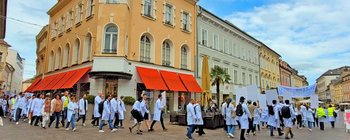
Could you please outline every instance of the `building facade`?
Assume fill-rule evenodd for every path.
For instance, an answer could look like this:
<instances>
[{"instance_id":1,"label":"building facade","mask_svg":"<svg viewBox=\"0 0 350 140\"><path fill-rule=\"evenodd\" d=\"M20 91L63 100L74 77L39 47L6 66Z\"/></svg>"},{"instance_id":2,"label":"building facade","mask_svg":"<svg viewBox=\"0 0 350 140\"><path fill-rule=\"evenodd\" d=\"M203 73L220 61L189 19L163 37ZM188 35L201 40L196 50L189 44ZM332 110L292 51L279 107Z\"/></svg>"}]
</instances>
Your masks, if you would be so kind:
<instances>
[{"instance_id":1,"label":"building facade","mask_svg":"<svg viewBox=\"0 0 350 140\"><path fill-rule=\"evenodd\" d=\"M7 74L7 80L5 84L4 83L5 89L5 91L8 91L12 93L16 94L22 91L23 72L24 68L24 62L25 62L24 58L21 57L18 52L12 49L9 49L8 51L7 62L8 66L9 64L9 68Z\"/></svg>"},{"instance_id":2,"label":"building facade","mask_svg":"<svg viewBox=\"0 0 350 140\"><path fill-rule=\"evenodd\" d=\"M5 39L6 31L6 18L0 18L0 90L4 89L5 87L4 83L7 82L7 78L9 73L11 70L11 66L10 66L6 63L6 59L8 54L8 48L11 46L3 39ZM7 15L7 0L0 0L0 16L2 17L6 17Z\"/></svg>"},{"instance_id":3,"label":"building facade","mask_svg":"<svg viewBox=\"0 0 350 140\"><path fill-rule=\"evenodd\" d=\"M50 19L49 25L41 31L37 37L37 53L38 57L37 64L37 78L28 89L34 92L38 92L61 91L67 89L78 94L85 93L89 93L93 95L100 93L111 94L121 96L129 96L136 97L143 92L147 92L151 98L155 97L162 91L166 91L171 105L169 110L177 110L180 96L191 95L187 93L200 92L200 89L194 90L187 84L180 86L185 88L180 89L172 88L167 82L170 74L176 80L181 80L192 83L192 85L198 84L193 82L194 59L196 54L195 43L196 20L193 16L196 12L196 0L121 0L117 1L113 0L77 0L73 1L69 0L59 0L48 12ZM69 84L59 85L68 77L77 77ZM50 84L46 85L41 83L46 82L58 84L54 85ZM183 82L176 81L175 83L181 85ZM43 82L36 82L38 78ZM154 78L159 80L152 80L149 78Z\"/></svg>"},{"instance_id":4,"label":"building facade","mask_svg":"<svg viewBox=\"0 0 350 140\"><path fill-rule=\"evenodd\" d=\"M282 86L286 86L291 87L291 79L293 70L288 63L282 60L280 60L280 81Z\"/></svg>"},{"instance_id":5,"label":"building facade","mask_svg":"<svg viewBox=\"0 0 350 140\"><path fill-rule=\"evenodd\" d=\"M260 64L260 76L261 82L260 80L261 86L261 91L263 91L274 88L277 88L280 83L280 76L279 61L281 57L279 54L264 44L259 50Z\"/></svg>"},{"instance_id":6,"label":"building facade","mask_svg":"<svg viewBox=\"0 0 350 140\"><path fill-rule=\"evenodd\" d=\"M340 77L336 79L331 81L330 86L329 85L330 89L331 99L332 103L336 103L337 104L343 102L343 91L342 80L344 80Z\"/></svg>"},{"instance_id":7,"label":"building facade","mask_svg":"<svg viewBox=\"0 0 350 140\"><path fill-rule=\"evenodd\" d=\"M291 87L301 87L308 86L307 78L303 75L299 75L299 73L296 69L292 69L291 82Z\"/></svg>"},{"instance_id":8,"label":"building facade","mask_svg":"<svg viewBox=\"0 0 350 140\"><path fill-rule=\"evenodd\" d=\"M345 102L349 102L350 100L350 74L345 74L347 75L343 75L341 78L342 82L341 87L342 85L343 96L342 101Z\"/></svg>"},{"instance_id":9,"label":"building facade","mask_svg":"<svg viewBox=\"0 0 350 140\"><path fill-rule=\"evenodd\" d=\"M235 98L235 89L239 87L244 87L250 85L260 85L259 80L260 79L259 72L259 46L261 46L261 43L255 39L239 29L228 21L223 20L201 7L198 8L197 23L197 42L198 54L196 58L197 66L195 70L195 74L199 83L201 83L202 63L204 55L209 57L208 61L210 69L216 66L222 67L227 71L231 78L231 84L222 85L220 88L221 92L220 97L220 101L227 97ZM215 86L211 86L211 90L214 99L216 99L216 90Z\"/></svg>"}]
</instances>

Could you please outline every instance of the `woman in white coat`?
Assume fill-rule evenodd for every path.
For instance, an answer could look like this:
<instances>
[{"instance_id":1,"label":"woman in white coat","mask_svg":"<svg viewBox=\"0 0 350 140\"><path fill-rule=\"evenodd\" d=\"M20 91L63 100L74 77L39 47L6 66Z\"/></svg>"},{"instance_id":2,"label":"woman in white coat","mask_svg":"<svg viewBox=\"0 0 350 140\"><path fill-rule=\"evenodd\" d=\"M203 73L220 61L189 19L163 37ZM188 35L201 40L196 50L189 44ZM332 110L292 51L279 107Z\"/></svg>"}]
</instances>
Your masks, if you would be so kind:
<instances>
[{"instance_id":1,"label":"woman in white coat","mask_svg":"<svg viewBox=\"0 0 350 140\"><path fill-rule=\"evenodd\" d=\"M249 123L248 119L251 115L249 110L246 104L244 104L245 100L246 99L242 96L241 98L240 96L240 101L238 107L239 105L241 106L243 111L243 115L239 117L239 121L241 126L241 129L240 140L245 140L245 133L246 129L249 129Z\"/></svg>"},{"instance_id":2,"label":"woman in white coat","mask_svg":"<svg viewBox=\"0 0 350 140\"><path fill-rule=\"evenodd\" d=\"M69 129L69 125L72 124L72 131L74 132L76 131L75 120L75 115L77 114L78 110L79 109L78 104L76 100L76 97L75 96L71 96L70 98L70 102L68 103L67 112L67 123L66 128L67 132Z\"/></svg>"},{"instance_id":3,"label":"woman in white coat","mask_svg":"<svg viewBox=\"0 0 350 140\"><path fill-rule=\"evenodd\" d=\"M88 109L88 102L86 98L87 98L87 94L82 95L84 96L79 100L79 118L77 120L78 123L81 118L82 120L82 125L85 126L86 126L85 122L86 118L86 116Z\"/></svg>"},{"instance_id":4,"label":"woman in white coat","mask_svg":"<svg viewBox=\"0 0 350 140\"><path fill-rule=\"evenodd\" d=\"M94 126L99 126L99 119L101 116L101 114L99 112L99 103L103 101L104 97L105 96L101 93L99 93L99 95L95 97L94 102L94 108L93 117L93 121L90 123Z\"/></svg>"},{"instance_id":5,"label":"woman in white coat","mask_svg":"<svg viewBox=\"0 0 350 140\"><path fill-rule=\"evenodd\" d=\"M274 100L272 102L273 105L268 107L270 109L268 109L269 111L268 124L270 128L270 135L271 137L275 135L273 134L274 128L277 128L279 135L280 136L284 135L283 134L281 129L280 126L279 112L278 112L279 110L277 104L276 106L277 102L278 101Z\"/></svg>"},{"instance_id":6,"label":"woman in white coat","mask_svg":"<svg viewBox=\"0 0 350 140\"><path fill-rule=\"evenodd\" d=\"M33 115L33 117L31 121L31 124L32 126L35 120L35 124L33 125L38 126L38 121L41 119L42 115L42 107L44 103L42 99L40 99L44 96L41 94L37 94L36 98L32 101L31 110L31 111Z\"/></svg>"},{"instance_id":7,"label":"woman in white coat","mask_svg":"<svg viewBox=\"0 0 350 140\"><path fill-rule=\"evenodd\" d=\"M265 127L265 123L267 125L269 113L268 110L268 105L266 108L262 109L261 118L260 120L263 128Z\"/></svg>"},{"instance_id":8,"label":"woman in white coat","mask_svg":"<svg viewBox=\"0 0 350 140\"><path fill-rule=\"evenodd\" d=\"M142 99L143 97L141 104L140 102L141 114L142 115L144 120L142 121L144 121L146 126L148 130L150 130L149 117L149 111L147 107L147 96L146 94L142 94Z\"/></svg>"},{"instance_id":9,"label":"woman in white coat","mask_svg":"<svg viewBox=\"0 0 350 140\"><path fill-rule=\"evenodd\" d=\"M225 113L224 117L225 115L225 120L227 128L227 133L228 137L233 138L234 138L234 134L237 124L238 126L236 114L235 112L236 110L235 108L231 102L232 102L232 99L230 98L226 100L226 106L224 106Z\"/></svg>"},{"instance_id":10,"label":"woman in white coat","mask_svg":"<svg viewBox=\"0 0 350 140\"><path fill-rule=\"evenodd\" d=\"M314 111L310 108L307 106L306 107L306 117L305 115L306 119L306 120L308 124L309 131L312 131L312 129L314 121L314 114L313 116Z\"/></svg>"},{"instance_id":11,"label":"woman in white coat","mask_svg":"<svg viewBox=\"0 0 350 140\"><path fill-rule=\"evenodd\" d=\"M162 102L162 94L160 94L159 93L158 98L154 107L154 114L153 121L149 130L150 131L154 131L153 127L156 122L159 121L160 121L161 125L163 129L163 131L167 131L167 130L164 125L163 119L164 109L165 107Z\"/></svg>"},{"instance_id":12,"label":"woman in white coat","mask_svg":"<svg viewBox=\"0 0 350 140\"><path fill-rule=\"evenodd\" d=\"M105 132L102 130L104 125L107 120L109 127L109 129L112 131L110 132L114 132L118 130L114 128L113 122L114 114L112 113L112 109L110 101L111 101L112 97L112 95L109 95L107 99L103 102L103 109L101 121L99 128L99 132L101 133Z\"/></svg>"},{"instance_id":13,"label":"woman in white coat","mask_svg":"<svg viewBox=\"0 0 350 140\"><path fill-rule=\"evenodd\" d=\"M195 127L192 131L192 133L194 132L197 127L198 129L197 134L198 132L199 136L201 136L206 133L203 130L203 126L204 124L201 110L200 101L197 101L196 105L195 103L194 105L194 109L197 120L195 122Z\"/></svg>"},{"instance_id":14,"label":"woman in white coat","mask_svg":"<svg viewBox=\"0 0 350 140\"><path fill-rule=\"evenodd\" d=\"M258 103L257 102L253 102L253 105L257 107L254 109L254 113L253 128L254 126L253 130L256 130L256 126L260 132L260 128L261 114L260 107Z\"/></svg>"},{"instance_id":15,"label":"woman in white coat","mask_svg":"<svg viewBox=\"0 0 350 140\"><path fill-rule=\"evenodd\" d=\"M124 102L124 96L121 96L117 103L118 103L118 126L119 128L123 128L124 112L125 114L126 110Z\"/></svg>"},{"instance_id":16,"label":"woman in white coat","mask_svg":"<svg viewBox=\"0 0 350 140\"><path fill-rule=\"evenodd\" d=\"M192 139L192 134L195 124L196 120L198 119L195 113L194 104L197 102L193 99L191 99L190 103L188 103L187 107L186 105L187 121L187 126L188 124L187 132L186 137L187 135L187 139L192 140L193 138Z\"/></svg>"}]
</instances>

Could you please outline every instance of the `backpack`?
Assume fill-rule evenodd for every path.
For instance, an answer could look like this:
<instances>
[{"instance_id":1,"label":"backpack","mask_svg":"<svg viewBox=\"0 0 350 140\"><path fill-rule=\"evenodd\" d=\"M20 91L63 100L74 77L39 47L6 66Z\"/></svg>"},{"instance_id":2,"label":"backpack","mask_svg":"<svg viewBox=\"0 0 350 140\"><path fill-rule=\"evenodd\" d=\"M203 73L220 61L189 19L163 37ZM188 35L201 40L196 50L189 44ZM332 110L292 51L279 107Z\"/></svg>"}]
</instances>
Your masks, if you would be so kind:
<instances>
[{"instance_id":1,"label":"backpack","mask_svg":"<svg viewBox=\"0 0 350 140\"><path fill-rule=\"evenodd\" d=\"M236 114L236 116L242 116L243 114L243 109L241 104L238 104L235 112Z\"/></svg>"},{"instance_id":2,"label":"backpack","mask_svg":"<svg viewBox=\"0 0 350 140\"><path fill-rule=\"evenodd\" d=\"M336 118L337 118L337 114L334 110L333 112L333 117Z\"/></svg>"},{"instance_id":3,"label":"backpack","mask_svg":"<svg viewBox=\"0 0 350 140\"><path fill-rule=\"evenodd\" d=\"M274 115L274 110L272 105L269 105L268 107L268 111L269 115Z\"/></svg>"},{"instance_id":4,"label":"backpack","mask_svg":"<svg viewBox=\"0 0 350 140\"><path fill-rule=\"evenodd\" d=\"M103 113L104 103L104 101L103 101L99 103L98 106L98 113L101 114Z\"/></svg>"},{"instance_id":5,"label":"backpack","mask_svg":"<svg viewBox=\"0 0 350 140\"><path fill-rule=\"evenodd\" d=\"M283 118L288 118L286 119L291 118L291 115L289 106L283 106L281 110L281 114Z\"/></svg>"}]
</instances>

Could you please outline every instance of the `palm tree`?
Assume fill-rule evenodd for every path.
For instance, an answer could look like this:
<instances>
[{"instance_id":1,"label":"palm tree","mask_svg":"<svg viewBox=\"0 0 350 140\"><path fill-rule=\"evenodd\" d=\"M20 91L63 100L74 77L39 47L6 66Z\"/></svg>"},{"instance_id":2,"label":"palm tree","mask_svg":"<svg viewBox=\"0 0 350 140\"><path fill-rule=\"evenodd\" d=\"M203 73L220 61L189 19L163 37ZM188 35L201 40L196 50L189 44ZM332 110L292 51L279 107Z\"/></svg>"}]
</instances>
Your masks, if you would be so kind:
<instances>
[{"instance_id":1,"label":"palm tree","mask_svg":"<svg viewBox=\"0 0 350 140\"><path fill-rule=\"evenodd\" d=\"M229 76L228 71L218 66L213 66L215 67L211 69L210 75L212 82L211 84L212 86L216 86L217 100L217 104L219 104L220 90L220 85L229 84L231 80L230 75Z\"/></svg>"}]
</instances>

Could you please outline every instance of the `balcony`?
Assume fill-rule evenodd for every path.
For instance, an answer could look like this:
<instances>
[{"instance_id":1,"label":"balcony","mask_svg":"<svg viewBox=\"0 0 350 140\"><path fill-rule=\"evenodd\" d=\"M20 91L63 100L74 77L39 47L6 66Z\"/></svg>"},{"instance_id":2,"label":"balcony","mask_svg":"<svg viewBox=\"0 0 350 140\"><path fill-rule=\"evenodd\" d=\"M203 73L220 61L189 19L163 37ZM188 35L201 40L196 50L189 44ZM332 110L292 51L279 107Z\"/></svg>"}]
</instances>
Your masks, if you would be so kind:
<instances>
[{"instance_id":1,"label":"balcony","mask_svg":"<svg viewBox=\"0 0 350 140\"><path fill-rule=\"evenodd\" d=\"M131 65L125 57L107 57L100 56L92 58L94 59L92 69L89 75L93 78L104 78L106 77L111 78L130 79L132 77L130 65Z\"/></svg>"}]
</instances>

